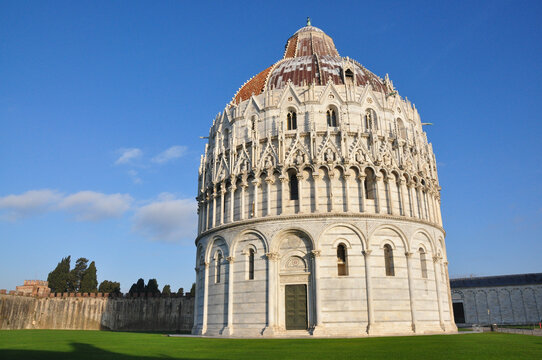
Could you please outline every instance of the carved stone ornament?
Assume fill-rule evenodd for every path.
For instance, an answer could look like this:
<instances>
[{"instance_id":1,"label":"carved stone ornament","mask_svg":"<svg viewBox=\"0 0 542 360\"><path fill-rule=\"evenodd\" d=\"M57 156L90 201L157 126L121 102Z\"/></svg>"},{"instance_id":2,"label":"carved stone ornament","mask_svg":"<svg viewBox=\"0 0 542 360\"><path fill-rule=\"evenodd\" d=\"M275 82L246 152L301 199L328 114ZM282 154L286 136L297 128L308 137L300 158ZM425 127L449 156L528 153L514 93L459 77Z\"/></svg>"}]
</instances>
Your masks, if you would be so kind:
<instances>
[{"instance_id":1,"label":"carved stone ornament","mask_svg":"<svg viewBox=\"0 0 542 360\"><path fill-rule=\"evenodd\" d=\"M271 261L275 261L279 260L279 253L275 252L269 252L265 254L267 258Z\"/></svg>"},{"instance_id":2,"label":"carved stone ornament","mask_svg":"<svg viewBox=\"0 0 542 360\"><path fill-rule=\"evenodd\" d=\"M321 255L321 250L312 250L311 253L312 256L315 257L320 257Z\"/></svg>"},{"instance_id":3,"label":"carved stone ornament","mask_svg":"<svg viewBox=\"0 0 542 360\"><path fill-rule=\"evenodd\" d=\"M285 265L285 268L289 270L298 270L303 271L307 268L306 267L305 261L301 258L297 256L291 256L287 261Z\"/></svg>"},{"instance_id":4,"label":"carved stone ornament","mask_svg":"<svg viewBox=\"0 0 542 360\"><path fill-rule=\"evenodd\" d=\"M233 263L235 260L236 259L232 256L228 256L226 259L229 263Z\"/></svg>"}]
</instances>

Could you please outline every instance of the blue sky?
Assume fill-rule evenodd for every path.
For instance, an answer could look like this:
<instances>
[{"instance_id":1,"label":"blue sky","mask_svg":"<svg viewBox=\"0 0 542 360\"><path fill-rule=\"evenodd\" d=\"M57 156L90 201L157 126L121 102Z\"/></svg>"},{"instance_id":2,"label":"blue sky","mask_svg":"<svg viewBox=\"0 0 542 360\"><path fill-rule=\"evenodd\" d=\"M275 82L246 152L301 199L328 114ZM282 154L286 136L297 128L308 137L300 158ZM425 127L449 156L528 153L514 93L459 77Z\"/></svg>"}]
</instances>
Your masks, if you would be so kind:
<instances>
[{"instance_id":1,"label":"blue sky","mask_svg":"<svg viewBox=\"0 0 542 360\"><path fill-rule=\"evenodd\" d=\"M246 80L281 58L287 38L305 23L306 16L333 38L341 56L353 57L382 78L388 72L400 94L416 104L423 121L435 124L426 128L437 157L442 193L442 208L451 276L542 272L542 195L541 126L542 82L542 2L538 1L368 2L190 2L86 1L72 2L0 1L0 288L13 289L25 279L45 279L62 256L83 257L96 261L99 280L120 281L124 292L139 278L157 278L159 285L189 288L194 279L195 196L199 158L212 121Z\"/></svg>"}]
</instances>

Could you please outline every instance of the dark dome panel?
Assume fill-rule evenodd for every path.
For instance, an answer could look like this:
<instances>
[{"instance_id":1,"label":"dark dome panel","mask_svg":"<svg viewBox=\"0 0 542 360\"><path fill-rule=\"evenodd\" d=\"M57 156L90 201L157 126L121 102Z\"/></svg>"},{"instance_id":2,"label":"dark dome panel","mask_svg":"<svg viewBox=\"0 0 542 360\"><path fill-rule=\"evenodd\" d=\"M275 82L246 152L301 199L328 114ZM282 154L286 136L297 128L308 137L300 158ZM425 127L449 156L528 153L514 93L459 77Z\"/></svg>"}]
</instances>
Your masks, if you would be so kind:
<instances>
[{"instance_id":1,"label":"dark dome panel","mask_svg":"<svg viewBox=\"0 0 542 360\"><path fill-rule=\"evenodd\" d=\"M283 59L260 73L244 84L234 97L234 102L237 103L249 99L252 94L257 95L261 94L265 89L282 89L290 81L296 86L304 86L309 84L326 85L329 78L336 85L345 85L344 75L347 68L355 74L354 85L361 86L371 85L375 91L384 91L385 87L381 79L361 66L359 63L340 57L331 37L318 28L308 25L297 31L286 43Z\"/></svg>"}]
</instances>

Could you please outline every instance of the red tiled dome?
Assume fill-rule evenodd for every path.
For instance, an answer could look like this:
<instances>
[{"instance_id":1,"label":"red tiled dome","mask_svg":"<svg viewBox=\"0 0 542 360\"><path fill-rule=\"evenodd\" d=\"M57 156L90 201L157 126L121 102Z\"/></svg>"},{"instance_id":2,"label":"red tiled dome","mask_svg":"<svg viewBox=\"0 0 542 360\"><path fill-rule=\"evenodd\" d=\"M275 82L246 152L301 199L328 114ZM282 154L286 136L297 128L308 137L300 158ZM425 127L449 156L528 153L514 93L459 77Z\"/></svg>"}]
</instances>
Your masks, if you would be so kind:
<instances>
[{"instance_id":1,"label":"red tiled dome","mask_svg":"<svg viewBox=\"0 0 542 360\"><path fill-rule=\"evenodd\" d=\"M325 85L329 78L336 85L345 85L344 72L347 63L352 72L356 86L362 86L370 83L375 91L384 91L385 87L381 79L358 63L349 59L340 57L332 39L321 30L311 25L307 25L299 30L287 41L283 58L248 81L238 91L233 100L235 104L248 99L252 94L257 95L263 92L265 88L270 89L279 89L285 87L290 80L296 87L313 83L317 85Z\"/></svg>"}]
</instances>

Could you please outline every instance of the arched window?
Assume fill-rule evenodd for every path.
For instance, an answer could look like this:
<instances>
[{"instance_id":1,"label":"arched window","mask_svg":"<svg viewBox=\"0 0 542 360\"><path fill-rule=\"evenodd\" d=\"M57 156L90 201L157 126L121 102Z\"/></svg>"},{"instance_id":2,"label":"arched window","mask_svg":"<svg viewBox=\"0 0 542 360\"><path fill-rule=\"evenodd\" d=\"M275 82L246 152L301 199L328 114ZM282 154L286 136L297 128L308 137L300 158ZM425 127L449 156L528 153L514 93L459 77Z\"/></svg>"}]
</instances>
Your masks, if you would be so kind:
<instances>
[{"instance_id":1,"label":"arched window","mask_svg":"<svg viewBox=\"0 0 542 360\"><path fill-rule=\"evenodd\" d=\"M216 257L215 272L215 283L220 283L221 277L221 270L222 256L221 252L218 252Z\"/></svg>"},{"instance_id":2,"label":"arched window","mask_svg":"<svg viewBox=\"0 0 542 360\"><path fill-rule=\"evenodd\" d=\"M290 110L287 115L287 130L293 130L297 129L297 119L296 112L292 110Z\"/></svg>"},{"instance_id":3,"label":"arched window","mask_svg":"<svg viewBox=\"0 0 542 360\"><path fill-rule=\"evenodd\" d=\"M338 275L340 276L344 276L348 275L347 266L347 255L346 246L343 244L339 244L337 248L337 257Z\"/></svg>"},{"instance_id":4,"label":"arched window","mask_svg":"<svg viewBox=\"0 0 542 360\"><path fill-rule=\"evenodd\" d=\"M384 254L385 262L386 276L395 276L394 268L393 251L390 245L386 244L385 246L384 244Z\"/></svg>"},{"instance_id":5,"label":"arched window","mask_svg":"<svg viewBox=\"0 0 542 360\"><path fill-rule=\"evenodd\" d=\"M253 280L254 278L254 264L255 254L254 249L250 248L249 250L248 261L248 278L249 280Z\"/></svg>"},{"instance_id":6,"label":"arched window","mask_svg":"<svg viewBox=\"0 0 542 360\"><path fill-rule=\"evenodd\" d=\"M426 256L425 252L423 248L419 248L420 261L421 271L422 278L427 278L427 269Z\"/></svg>"},{"instance_id":7,"label":"arched window","mask_svg":"<svg viewBox=\"0 0 542 360\"><path fill-rule=\"evenodd\" d=\"M365 117L365 125L367 130L378 130L378 124L376 112L372 109L371 110L370 108L366 110Z\"/></svg>"},{"instance_id":8,"label":"arched window","mask_svg":"<svg viewBox=\"0 0 542 360\"><path fill-rule=\"evenodd\" d=\"M354 83L354 74L351 69L347 69L344 74L345 74L345 84L349 85L353 85Z\"/></svg>"},{"instance_id":9,"label":"arched window","mask_svg":"<svg viewBox=\"0 0 542 360\"><path fill-rule=\"evenodd\" d=\"M407 138L407 134L406 129L403 122L400 118L397 118L397 128L399 137L406 139Z\"/></svg>"},{"instance_id":10,"label":"arched window","mask_svg":"<svg viewBox=\"0 0 542 360\"><path fill-rule=\"evenodd\" d=\"M251 129L253 132L256 128L256 123L257 119L256 115L253 115L251 118Z\"/></svg>"},{"instance_id":11,"label":"arched window","mask_svg":"<svg viewBox=\"0 0 542 360\"><path fill-rule=\"evenodd\" d=\"M335 110L330 108L331 109L328 109L326 113L327 121L327 125L330 127L337 127L337 117L336 112Z\"/></svg>"},{"instance_id":12,"label":"arched window","mask_svg":"<svg viewBox=\"0 0 542 360\"><path fill-rule=\"evenodd\" d=\"M290 172L289 175L289 180L290 196L290 200L297 200L299 199L298 188L298 181L297 176L294 172Z\"/></svg>"},{"instance_id":13,"label":"arched window","mask_svg":"<svg viewBox=\"0 0 542 360\"><path fill-rule=\"evenodd\" d=\"M223 141L223 146L226 148L228 148L229 140L229 130L227 129L224 130Z\"/></svg>"}]
</instances>

